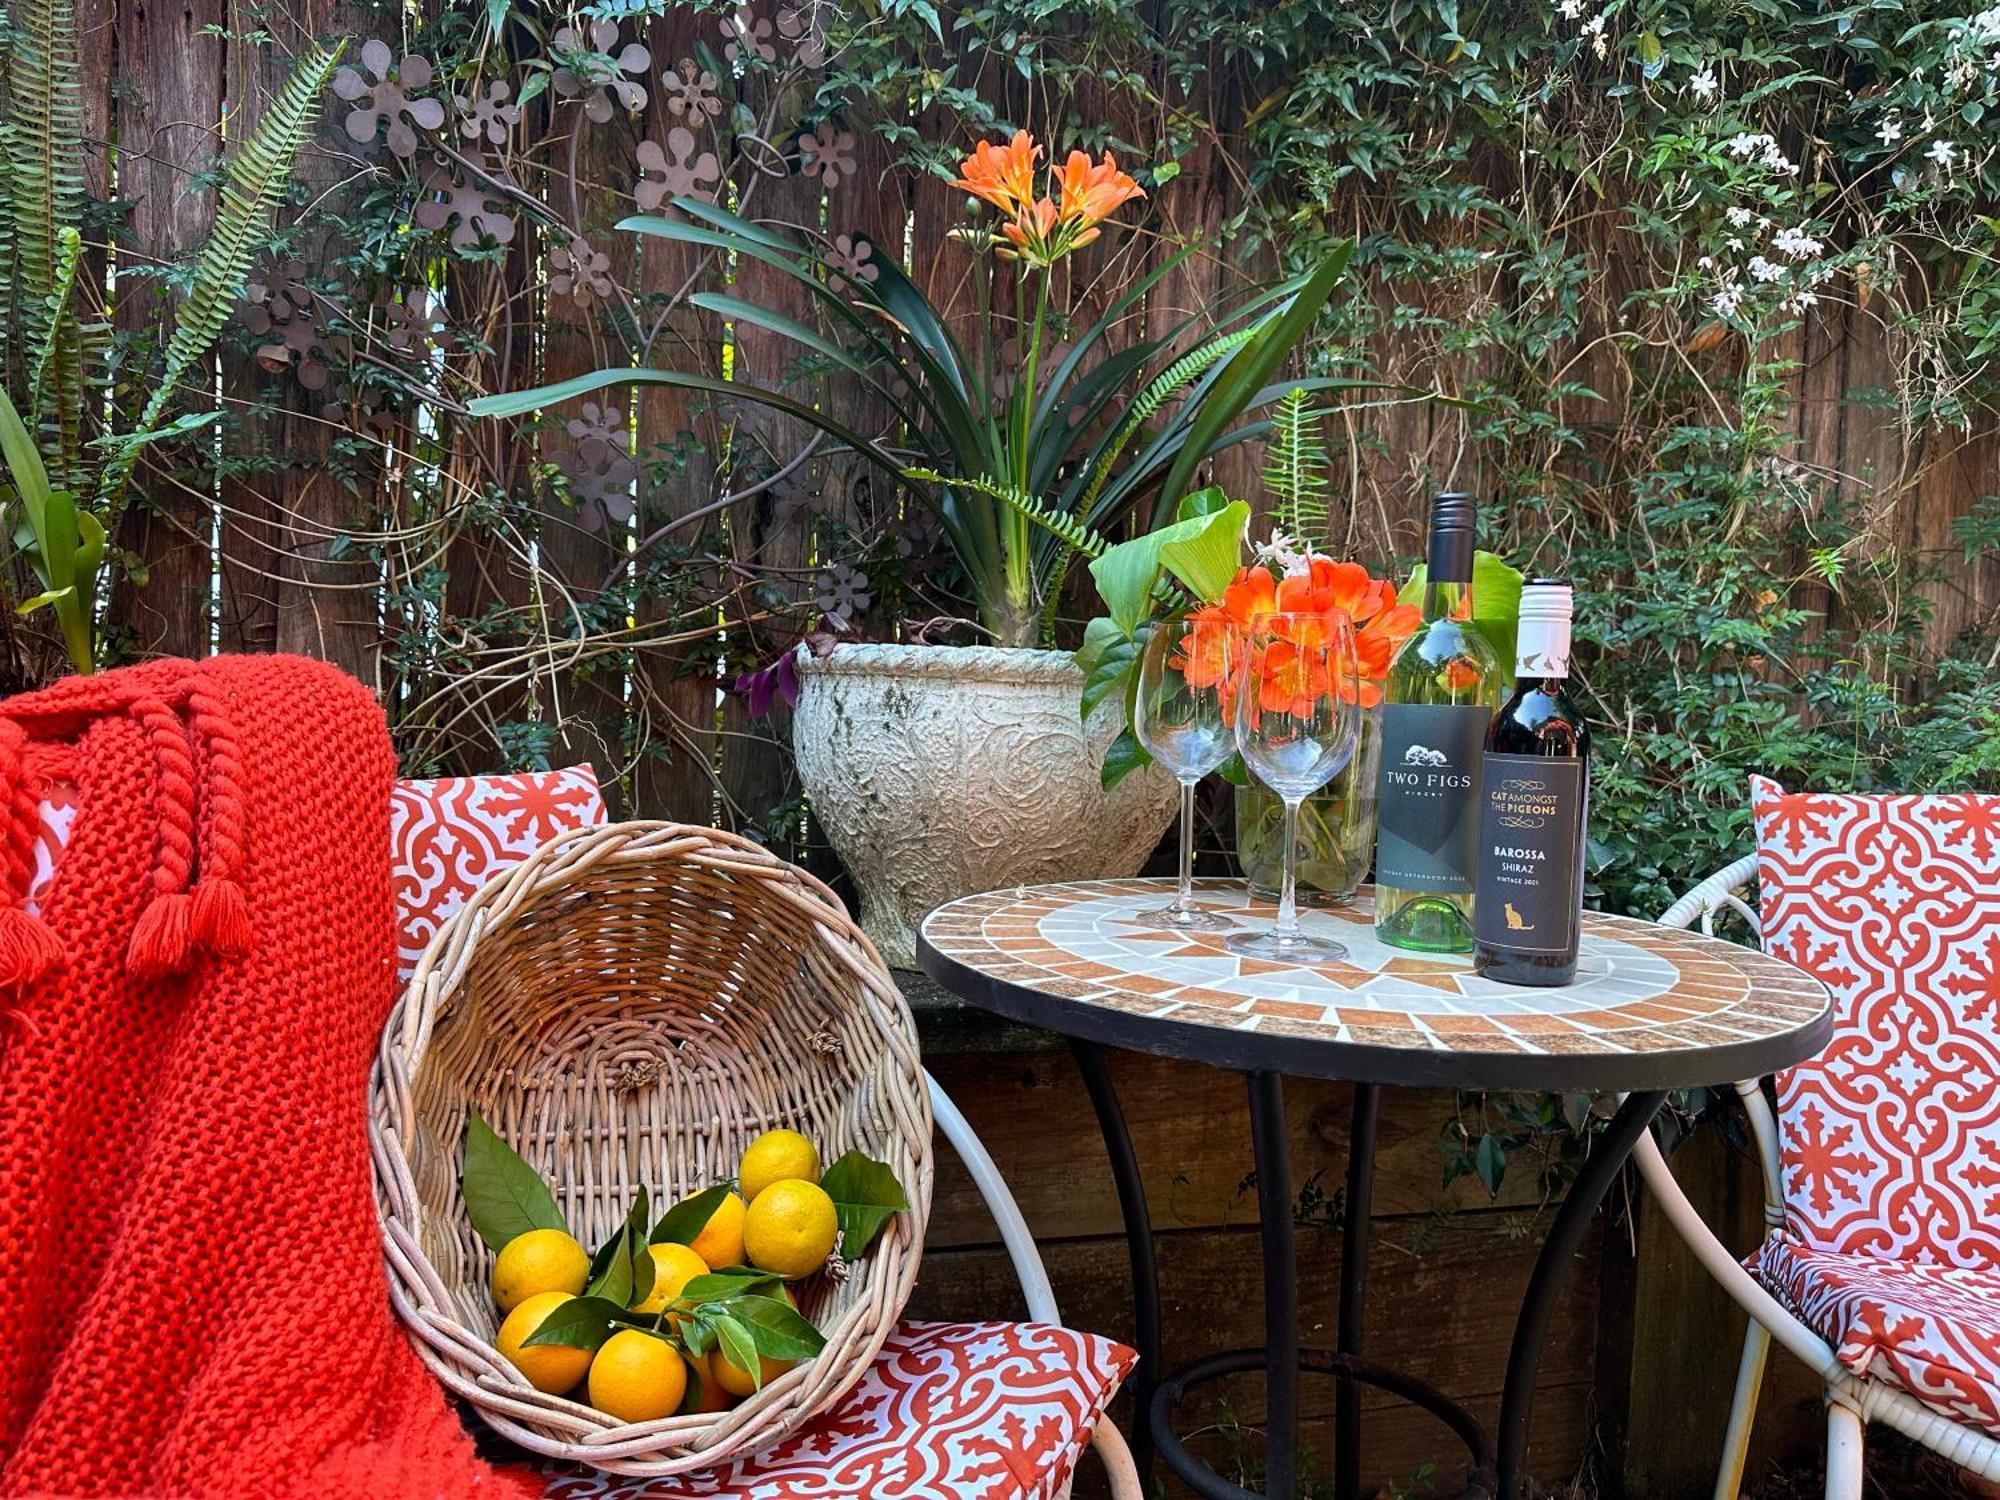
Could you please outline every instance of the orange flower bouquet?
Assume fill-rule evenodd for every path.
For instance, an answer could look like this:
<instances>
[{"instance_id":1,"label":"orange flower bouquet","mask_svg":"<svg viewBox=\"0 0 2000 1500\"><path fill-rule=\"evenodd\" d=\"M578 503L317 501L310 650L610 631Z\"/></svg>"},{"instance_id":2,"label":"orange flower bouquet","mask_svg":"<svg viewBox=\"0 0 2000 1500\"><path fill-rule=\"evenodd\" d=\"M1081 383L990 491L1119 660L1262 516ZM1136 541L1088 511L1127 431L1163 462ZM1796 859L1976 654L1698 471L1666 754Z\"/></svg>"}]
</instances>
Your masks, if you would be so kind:
<instances>
[{"instance_id":1,"label":"orange flower bouquet","mask_svg":"<svg viewBox=\"0 0 2000 1500\"><path fill-rule=\"evenodd\" d=\"M1373 577L1358 563L1312 556L1293 563L1282 578L1259 564L1242 570L1217 602L1197 614L1245 624L1258 613L1342 611L1354 624L1357 654L1357 688L1362 714L1361 738L1350 765L1302 805L1298 822L1297 899L1306 905L1331 905L1349 900L1366 872L1375 842L1383 685L1394 653L1420 622L1418 607L1399 602L1394 584ZM1282 876L1282 801L1258 782L1238 782L1235 799L1237 855L1254 894L1275 901Z\"/></svg>"}]
</instances>

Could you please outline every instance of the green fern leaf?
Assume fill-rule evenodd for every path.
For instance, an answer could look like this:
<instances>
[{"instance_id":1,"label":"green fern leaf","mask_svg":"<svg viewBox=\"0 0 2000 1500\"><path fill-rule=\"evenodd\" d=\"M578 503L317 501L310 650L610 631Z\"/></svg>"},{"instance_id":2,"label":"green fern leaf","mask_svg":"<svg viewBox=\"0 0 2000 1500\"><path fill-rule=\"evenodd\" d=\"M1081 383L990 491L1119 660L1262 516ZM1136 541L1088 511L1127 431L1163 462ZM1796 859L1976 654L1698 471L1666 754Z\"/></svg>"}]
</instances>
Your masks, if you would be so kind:
<instances>
[{"instance_id":1,"label":"green fern leaf","mask_svg":"<svg viewBox=\"0 0 2000 1500\"><path fill-rule=\"evenodd\" d=\"M1155 377L1141 393L1125 421L1103 453L1092 476L1091 483L1077 508L1079 514L1089 515L1097 499L1114 472L1117 459L1134 434L1162 408L1173 394L1196 379L1208 368L1233 353L1256 334L1254 326L1223 335L1184 354Z\"/></svg>"},{"instance_id":2,"label":"green fern leaf","mask_svg":"<svg viewBox=\"0 0 2000 1500\"><path fill-rule=\"evenodd\" d=\"M1316 432L1317 414L1310 409L1307 391L1295 388L1281 398L1272 411L1273 432L1262 477L1266 488L1275 502L1274 511L1280 528L1317 549L1329 540L1331 516L1328 458Z\"/></svg>"},{"instance_id":3,"label":"green fern leaf","mask_svg":"<svg viewBox=\"0 0 2000 1500\"><path fill-rule=\"evenodd\" d=\"M85 203L82 95L74 10L67 0L21 0L9 8L15 29L8 71L8 108L4 142L12 249L9 321L19 330L8 352L11 361L42 363L53 425L52 478L57 485L72 484L80 463L84 420L81 337L72 311L55 314L53 296L58 286L62 231L80 225Z\"/></svg>"},{"instance_id":4,"label":"green fern leaf","mask_svg":"<svg viewBox=\"0 0 2000 1500\"><path fill-rule=\"evenodd\" d=\"M216 224L200 255L188 294L177 309L175 327L166 349L163 370L132 427L142 433L161 428L164 411L187 376L212 349L242 289L252 259L289 184L292 168L314 125L321 99L344 44L314 50L301 60L252 135L226 165L219 189ZM100 505L112 525L138 451L136 445L118 449L107 466L100 488Z\"/></svg>"}]
</instances>

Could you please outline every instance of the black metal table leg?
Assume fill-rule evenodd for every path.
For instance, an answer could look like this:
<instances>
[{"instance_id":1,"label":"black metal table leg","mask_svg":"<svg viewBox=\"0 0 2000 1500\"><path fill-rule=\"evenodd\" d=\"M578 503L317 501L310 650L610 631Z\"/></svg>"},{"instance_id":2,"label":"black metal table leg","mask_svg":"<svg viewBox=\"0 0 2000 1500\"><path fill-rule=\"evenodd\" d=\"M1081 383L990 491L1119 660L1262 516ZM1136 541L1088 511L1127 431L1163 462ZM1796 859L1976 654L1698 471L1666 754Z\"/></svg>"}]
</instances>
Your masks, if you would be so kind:
<instances>
[{"instance_id":1,"label":"black metal table leg","mask_svg":"<svg viewBox=\"0 0 2000 1500\"><path fill-rule=\"evenodd\" d=\"M1588 1158L1561 1205L1549 1235L1537 1257L1512 1340L1503 1390L1497 1445L1496 1500L1521 1500L1525 1492L1531 1414L1542 1348L1552 1313L1555 1296L1586 1236L1598 1208L1666 1097L1662 1091L1630 1093L1600 1137L1593 1143Z\"/></svg>"},{"instance_id":2,"label":"black metal table leg","mask_svg":"<svg viewBox=\"0 0 2000 1500\"><path fill-rule=\"evenodd\" d=\"M1072 1040L1071 1047L1094 1108L1109 1157L1127 1238L1133 1290L1138 1364L1131 1381L1135 1415L1130 1446L1142 1483L1151 1483L1154 1448L1148 1418L1153 1394L1161 1378L1161 1304L1157 1255L1146 1194L1128 1128L1100 1046L1081 1040Z\"/></svg>"},{"instance_id":3,"label":"black metal table leg","mask_svg":"<svg viewBox=\"0 0 2000 1500\"><path fill-rule=\"evenodd\" d=\"M1337 1328L1337 1350L1342 1356L1360 1357L1363 1345L1368 1245L1381 1087L1373 1084L1357 1084L1354 1088L1343 1213L1341 1274ZM1360 1500L1360 1387L1349 1371L1343 1368L1336 1370L1334 1445L1335 1500Z\"/></svg>"},{"instance_id":4,"label":"black metal table leg","mask_svg":"<svg viewBox=\"0 0 2000 1500\"><path fill-rule=\"evenodd\" d=\"M1299 1343L1293 1205L1280 1074L1259 1071L1247 1075L1260 1220L1265 1311L1266 1427L1264 1495L1270 1500L1293 1500L1297 1492Z\"/></svg>"}]
</instances>

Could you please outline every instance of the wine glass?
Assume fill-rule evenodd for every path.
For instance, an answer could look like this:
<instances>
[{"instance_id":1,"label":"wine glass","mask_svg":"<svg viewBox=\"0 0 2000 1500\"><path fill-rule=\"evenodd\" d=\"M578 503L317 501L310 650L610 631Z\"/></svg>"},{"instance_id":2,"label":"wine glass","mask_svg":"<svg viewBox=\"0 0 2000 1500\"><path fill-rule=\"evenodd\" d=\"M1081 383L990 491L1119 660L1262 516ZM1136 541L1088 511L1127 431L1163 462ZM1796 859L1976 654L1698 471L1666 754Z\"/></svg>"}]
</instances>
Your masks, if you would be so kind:
<instances>
[{"instance_id":1,"label":"wine glass","mask_svg":"<svg viewBox=\"0 0 2000 1500\"><path fill-rule=\"evenodd\" d=\"M1191 893L1195 787L1202 777L1218 768L1235 749L1231 726L1236 688L1233 669L1242 647L1235 625L1225 619L1193 617L1156 624L1148 635L1140 656L1134 731L1142 746L1181 783L1179 894L1171 905L1137 916L1139 925L1185 931L1232 930L1238 925L1225 916L1196 907Z\"/></svg>"},{"instance_id":2,"label":"wine glass","mask_svg":"<svg viewBox=\"0 0 2000 1500\"><path fill-rule=\"evenodd\" d=\"M1359 733L1357 666L1352 622L1343 611L1279 613L1258 616L1244 633L1234 723L1235 741L1247 766L1283 800L1283 877L1277 922L1269 931L1239 934L1224 941L1227 948L1238 955L1305 963L1343 959L1348 951L1340 944L1305 935L1298 922L1295 897L1297 815L1304 798L1326 784L1352 759Z\"/></svg>"}]
</instances>

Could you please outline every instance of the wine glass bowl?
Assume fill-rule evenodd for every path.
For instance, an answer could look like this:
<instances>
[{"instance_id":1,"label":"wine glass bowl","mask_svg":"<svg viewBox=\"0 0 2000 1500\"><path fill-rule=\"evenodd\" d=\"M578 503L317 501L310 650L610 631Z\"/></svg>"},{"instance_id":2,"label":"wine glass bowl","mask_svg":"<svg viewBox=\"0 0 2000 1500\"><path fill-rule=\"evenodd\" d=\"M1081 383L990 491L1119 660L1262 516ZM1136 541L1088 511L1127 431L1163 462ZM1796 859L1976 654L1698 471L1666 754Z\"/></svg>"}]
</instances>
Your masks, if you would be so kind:
<instances>
[{"instance_id":1,"label":"wine glass bowl","mask_svg":"<svg viewBox=\"0 0 2000 1500\"><path fill-rule=\"evenodd\" d=\"M1342 945L1306 935L1298 924L1296 905L1296 829L1299 804L1338 774L1353 756L1359 739L1358 669L1352 625L1345 612L1277 613L1259 616L1244 635L1236 683L1234 739L1246 765L1284 801L1284 872L1277 923L1268 931L1235 935L1224 946L1239 955L1299 962L1333 961L1347 956Z\"/></svg>"},{"instance_id":2,"label":"wine glass bowl","mask_svg":"<svg viewBox=\"0 0 2000 1500\"><path fill-rule=\"evenodd\" d=\"M1237 927L1229 918L1195 905L1192 890L1192 845L1195 785L1234 752L1235 676L1242 645L1232 622L1198 613L1185 619L1158 622L1149 632L1141 649L1132 728L1139 743L1181 784L1182 796L1178 895L1171 905L1136 918L1142 925L1187 931L1223 931Z\"/></svg>"}]
</instances>

